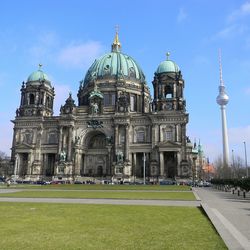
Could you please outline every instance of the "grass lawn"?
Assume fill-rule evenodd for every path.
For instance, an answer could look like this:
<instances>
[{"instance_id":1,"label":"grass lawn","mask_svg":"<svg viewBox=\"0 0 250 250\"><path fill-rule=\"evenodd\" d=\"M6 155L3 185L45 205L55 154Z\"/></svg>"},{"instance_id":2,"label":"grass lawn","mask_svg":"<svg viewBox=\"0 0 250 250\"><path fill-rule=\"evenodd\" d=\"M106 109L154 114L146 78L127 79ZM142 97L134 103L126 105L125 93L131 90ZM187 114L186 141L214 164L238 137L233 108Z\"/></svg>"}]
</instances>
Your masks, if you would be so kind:
<instances>
[{"instance_id":1,"label":"grass lawn","mask_svg":"<svg viewBox=\"0 0 250 250\"><path fill-rule=\"evenodd\" d=\"M138 191L132 191L134 192L128 191L89 191L81 191L67 190L69 191L61 190L27 190L23 191L19 191L14 193L4 193L0 194L0 197L16 197L35 198L33 197L42 198L96 198L125 199L136 199L143 200L141 199L166 200L196 200L192 192L172 192L170 191L166 192L160 191L162 192Z\"/></svg>"},{"instance_id":2,"label":"grass lawn","mask_svg":"<svg viewBox=\"0 0 250 250\"><path fill-rule=\"evenodd\" d=\"M169 207L147 206L128 206L65 204L27 203L14 203L0 202L0 215L1 225L0 229L1 249L6 250L47 249L60 249L64 250L89 249L107 250L117 249L121 250L142 249L158 250L163 249L189 249L193 250L197 249L227 249L220 237L217 234L208 219L203 214L199 208L187 207Z\"/></svg>"},{"instance_id":3,"label":"grass lawn","mask_svg":"<svg viewBox=\"0 0 250 250\"><path fill-rule=\"evenodd\" d=\"M111 185L91 184L64 184L44 185L42 186L40 185L20 184L16 185L11 185L10 188L13 189L17 188L28 189L51 189L80 190L153 190L174 191L188 191L190 190L190 186L178 185ZM6 185L0 185L0 188L6 188Z\"/></svg>"}]
</instances>

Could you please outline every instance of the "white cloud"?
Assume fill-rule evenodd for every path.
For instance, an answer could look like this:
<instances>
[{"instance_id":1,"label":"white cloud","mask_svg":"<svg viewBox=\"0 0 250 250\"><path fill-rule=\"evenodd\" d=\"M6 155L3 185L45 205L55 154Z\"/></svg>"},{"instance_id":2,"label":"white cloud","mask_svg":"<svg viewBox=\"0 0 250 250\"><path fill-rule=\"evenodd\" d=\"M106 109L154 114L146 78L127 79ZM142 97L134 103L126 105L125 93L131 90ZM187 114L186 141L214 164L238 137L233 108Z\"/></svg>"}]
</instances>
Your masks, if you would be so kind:
<instances>
[{"instance_id":1,"label":"white cloud","mask_svg":"<svg viewBox=\"0 0 250 250\"><path fill-rule=\"evenodd\" d=\"M211 37L211 40L226 39L228 39L238 37L241 35L247 34L246 33L249 29L246 25L242 24L233 24L224 28Z\"/></svg>"},{"instance_id":2,"label":"white cloud","mask_svg":"<svg viewBox=\"0 0 250 250\"><path fill-rule=\"evenodd\" d=\"M90 41L85 43L79 44L72 44L61 50L58 55L57 61L61 64L67 67L72 67L81 68L89 66L94 60L95 59L101 55L103 49L101 43L96 41Z\"/></svg>"},{"instance_id":3,"label":"white cloud","mask_svg":"<svg viewBox=\"0 0 250 250\"><path fill-rule=\"evenodd\" d=\"M187 18L187 14L184 8L182 6L179 10L179 12L177 16L177 20L179 23L183 21Z\"/></svg>"},{"instance_id":4,"label":"white cloud","mask_svg":"<svg viewBox=\"0 0 250 250\"><path fill-rule=\"evenodd\" d=\"M248 15L250 15L250 2L248 1L244 3L240 6L240 7L231 13L228 18L229 21L235 21L237 19L244 17Z\"/></svg>"}]
</instances>

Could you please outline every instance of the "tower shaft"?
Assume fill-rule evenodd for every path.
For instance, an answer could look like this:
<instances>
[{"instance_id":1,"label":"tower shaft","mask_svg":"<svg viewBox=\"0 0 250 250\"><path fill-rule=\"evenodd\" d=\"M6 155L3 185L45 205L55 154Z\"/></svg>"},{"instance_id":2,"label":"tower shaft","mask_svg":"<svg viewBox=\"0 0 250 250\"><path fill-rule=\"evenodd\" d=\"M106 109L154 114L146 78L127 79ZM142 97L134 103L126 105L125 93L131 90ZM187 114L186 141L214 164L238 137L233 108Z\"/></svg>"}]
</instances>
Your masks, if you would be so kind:
<instances>
[{"instance_id":1,"label":"tower shaft","mask_svg":"<svg viewBox=\"0 0 250 250\"><path fill-rule=\"evenodd\" d=\"M221 110L222 126L222 131L223 147L223 159L224 167L228 167L229 165L229 149L228 136L227 125L226 112L225 105L221 105Z\"/></svg>"}]
</instances>

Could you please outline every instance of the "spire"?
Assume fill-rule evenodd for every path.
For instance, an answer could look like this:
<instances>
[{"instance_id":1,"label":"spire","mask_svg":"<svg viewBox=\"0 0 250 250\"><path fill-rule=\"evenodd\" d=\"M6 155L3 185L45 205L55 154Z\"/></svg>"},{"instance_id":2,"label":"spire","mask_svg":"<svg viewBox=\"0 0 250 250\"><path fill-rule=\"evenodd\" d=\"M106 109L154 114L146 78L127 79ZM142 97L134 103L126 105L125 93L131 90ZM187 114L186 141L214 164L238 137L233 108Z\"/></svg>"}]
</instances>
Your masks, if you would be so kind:
<instances>
[{"instance_id":1,"label":"spire","mask_svg":"<svg viewBox=\"0 0 250 250\"><path fill-rule=\"evenodd\" d=\"M119 29L118 25L116 25L115 30L116 28L116 33L112 46L112 52L120 52L121 45L119 39L118 33Z\"/></svg>"},{"instance_id":2,"label":"spire","mask_svg":"<svg viewBox=\"0 0 250 250\"><path fill-rule=\"evenodd\" d=\"M219 63L220 77L220 86L224 86L224 84L222 76L222 69L221 54L221 49L219 49Z\"/></svg>"}]
</instances>

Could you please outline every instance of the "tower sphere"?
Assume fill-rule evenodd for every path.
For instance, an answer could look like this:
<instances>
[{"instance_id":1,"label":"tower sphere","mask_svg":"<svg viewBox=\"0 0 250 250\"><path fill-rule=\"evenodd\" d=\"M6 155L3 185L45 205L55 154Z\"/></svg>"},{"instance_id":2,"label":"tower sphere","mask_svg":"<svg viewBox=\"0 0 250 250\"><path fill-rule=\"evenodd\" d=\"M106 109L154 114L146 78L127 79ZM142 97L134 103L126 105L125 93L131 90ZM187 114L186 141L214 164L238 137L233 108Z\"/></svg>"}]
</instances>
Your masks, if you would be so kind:
<instances>
[{"instance_id":1,"label":"tower sphere","mask_svg":"<svg viewBox=\"0 0 250 250\"><path fill-rule=\"evenodd\" d=\"M220 86L220 93L217 97L216 99L217 103L217 104L222 105L226 105L229 101L229 96L225 93L224 88L224 86Z\"/></svg>"}]
</instances>

